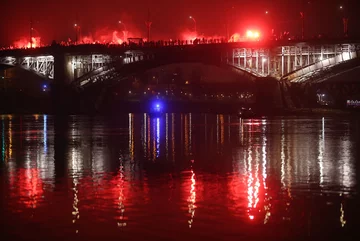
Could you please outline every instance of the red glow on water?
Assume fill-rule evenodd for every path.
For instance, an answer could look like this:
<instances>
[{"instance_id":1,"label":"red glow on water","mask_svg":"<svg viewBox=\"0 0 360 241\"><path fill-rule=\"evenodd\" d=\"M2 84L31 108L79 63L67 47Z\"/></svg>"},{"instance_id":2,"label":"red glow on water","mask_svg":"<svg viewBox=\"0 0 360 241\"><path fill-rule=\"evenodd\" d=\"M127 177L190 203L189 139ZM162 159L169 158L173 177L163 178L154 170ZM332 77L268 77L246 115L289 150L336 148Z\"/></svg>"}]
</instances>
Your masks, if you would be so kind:
<instances>
[{"instance_id":1,"label":"red glow on water","mask_svg":"<svg viewBox=\"0 0 360 241\"><path fill-rule=\"evenodd\" d=\"M35 208L38 206L38 202L39 200L43 194L43 184L41 179L39 176L39 170L36 168L32 168L28 169L20 169L18 174L19 178L17 185L19 189L18 191L22 198L21 203L30 208Z\"/></svg>"}]
</instances>

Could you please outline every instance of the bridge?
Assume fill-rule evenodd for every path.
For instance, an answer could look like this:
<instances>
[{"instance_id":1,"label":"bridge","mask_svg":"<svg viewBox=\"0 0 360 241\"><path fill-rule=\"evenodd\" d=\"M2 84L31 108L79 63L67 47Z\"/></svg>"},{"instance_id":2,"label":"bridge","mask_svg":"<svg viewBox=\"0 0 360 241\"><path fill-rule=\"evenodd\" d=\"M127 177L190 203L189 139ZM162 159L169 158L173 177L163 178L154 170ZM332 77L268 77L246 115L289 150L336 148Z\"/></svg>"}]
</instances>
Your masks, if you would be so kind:
<instances>
[{"instance_id":1,"label":"bridge","mask_svg":"<svg viewBox=\"0 0 360 241\"><path fill-rule=\"evenodd\" d=\"M16 66L38 75L50 82L61 83L83 88L98 81L118 79L137 71L178 62L202 62L210 64L225 66L254 80L258 78L269 77L288 82L307 82L313 75L358 58L360 53L360 41L347 39L343 40L283 41L268 41L227 43L221 42L210 42L194 44L185 44L178 42L124 45L103 45L97 44L64 46L56 45L33 49L17 49L0 51L0 65L11 67Z\"/></svg>"}]
</instances>

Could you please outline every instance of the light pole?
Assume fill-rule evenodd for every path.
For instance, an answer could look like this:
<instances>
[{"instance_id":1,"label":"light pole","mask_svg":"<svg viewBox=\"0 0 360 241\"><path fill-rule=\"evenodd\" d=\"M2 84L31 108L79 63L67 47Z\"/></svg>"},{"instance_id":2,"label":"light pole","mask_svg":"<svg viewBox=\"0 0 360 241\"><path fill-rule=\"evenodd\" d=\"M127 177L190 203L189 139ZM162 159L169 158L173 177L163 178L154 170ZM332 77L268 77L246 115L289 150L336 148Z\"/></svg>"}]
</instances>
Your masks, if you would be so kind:
<instances>
[{"instance_id":1,"label":"light pole","mask_svg":"<svg viewBox=\"0 0 360 241\"><path fill-rule=\"evenodd\" d=\"M196 34L197 31L197 24L195 18L191 16L188 17L194 21L194 28Z\"/></svg>"},{"instance_id":2,"label":"light pole","mask_svg":"<svg viewBox=\"0 0 360 241\"><path fill-rule=\"evenodd\" d=\"M118 20L118 23L123 25L124 28L123 33L124 42L126 42L126 37L128 30L127 32L127 28L125 24L125 23L120 20L119 22Z\"/></svg>"},{"instance_id":3,"label":"light pole","mask_svg":"<svg viewBox=\"0 0 360 241\"><path fill-rule=\"evenodd\" d=\"M79 33L80 27L77 23L74 24L75 32L76 36L74 37L76 37L75 44L78 44Z\"/></svg>"},{"instance_id":4,"label":"light pole","mask_svg":"<svg viewBox=\"0 0 360 241\"><path fill-rule=\"evenodd\" d=\"M304 12L300 12L301 22L302 29L301 30L301 35L303 41L304 39Z\"/></svg>"},{"instance_id":5,"label":"light pole","mask_svg":"<svg viewBox=\"0 0 360 241\"><path fill-rule=\"evenodd\" d=\"M339 8L342 13L343 27L344 37L348 37L348 26L349 18L345 16L344 9L345 8L341 5Z\"/></svg>"},{"instance_id":6,"label":"light pole","mask_svg":"<svg viewBox=\"0 0 360 241\"><path fill-rule=\"evenodd\" d=\"M32 38L33 34L33 21L31 18L30 23L30 48L32 48L33 44Z\"/></svg>"},{"instance_id":7,"label":"light pole","mask_svg":"<svg viewBox=\"0 0 360 241\"><path fill-rule=\"evenodd\" d=\"M125 23L120 20L119 22L118 20L118 23L123 25L124 27L124 31L128 31L127 30Z\"/></svg>"}]
</instances>

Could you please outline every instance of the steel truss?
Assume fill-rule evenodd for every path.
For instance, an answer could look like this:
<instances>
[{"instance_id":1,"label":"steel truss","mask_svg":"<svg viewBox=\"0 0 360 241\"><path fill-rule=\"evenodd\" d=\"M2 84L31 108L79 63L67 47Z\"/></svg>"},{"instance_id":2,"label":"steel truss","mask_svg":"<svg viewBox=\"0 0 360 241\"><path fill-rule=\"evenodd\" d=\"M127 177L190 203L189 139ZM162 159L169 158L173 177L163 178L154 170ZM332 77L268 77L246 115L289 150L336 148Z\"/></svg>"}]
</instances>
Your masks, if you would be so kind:
<instances>
[{"instance_id":1,"label":"steel truss","mask_svg":"<svg viewBox=\"0 0 360 241\"><path fill-rule=\"evenodd\" d=\"M28 57L26 57L20 58L20 66L25 69L33 71L38 74L42 76L50 79L54 79L54 57L50 55L46 56Z\"/></svg>"},{"instance_id":2,"label":"steel truss","mask_svg":"<svg viewBox=\"0 0 360 241\"><path fill-rule=\"evenodd\" d=\"M343 62L352 59L360 57L360 44L348 44L326 45L311 45L299 44L300 45L274 47L270 49L262 48L257 49L251 48L236 48L232 50L232 57L229 58L229 54L227 54L227 63L237 68L250 73L256 76L262 77L269 76L279 79L283 79L296 81L302 76L326 67L329 67Z\"/></svg>"},{"instance_id":3,"label":"steel truss","mask_svg":"<svg viewBox=\"0 0 360 241\"><path fill-rule=\"evenodd\" d=\"M9 56L0 58L0 64L12 66L19 66L24 69L31 71L32 71L43 77L50 79L54 79L54 57L50 55L46 56L38 56L34 57L30 56L18 58L13 57Z\"/></svg>"}]
</instances>

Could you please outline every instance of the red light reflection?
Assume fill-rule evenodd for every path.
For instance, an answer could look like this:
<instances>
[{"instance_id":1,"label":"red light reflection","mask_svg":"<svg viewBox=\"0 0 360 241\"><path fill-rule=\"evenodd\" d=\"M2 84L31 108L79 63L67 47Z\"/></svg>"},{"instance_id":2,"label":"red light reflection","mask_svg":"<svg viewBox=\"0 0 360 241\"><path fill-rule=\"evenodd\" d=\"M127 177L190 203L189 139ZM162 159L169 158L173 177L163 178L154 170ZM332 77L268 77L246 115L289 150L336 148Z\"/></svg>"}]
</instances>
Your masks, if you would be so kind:
<instances>
[{"instance_id":1,"label":"red light reflection","mask_svg":"<svg viewBox=\"0 0 360 241\"><path fill-rule=\"evenodd\" d=\"M21 197L20 202L29 208L36 208L38 205L38 203L44 192L43 189L43 184L41 179L39 176L39 170L36 168L31 168L29 169L20 169L18 174L18 179L17 184L15 180L13 185L17 185L18 189L19 192Z\"/></svg>"}]
</instances>

